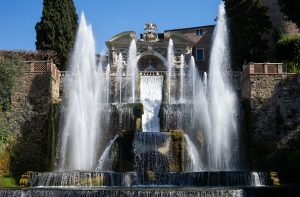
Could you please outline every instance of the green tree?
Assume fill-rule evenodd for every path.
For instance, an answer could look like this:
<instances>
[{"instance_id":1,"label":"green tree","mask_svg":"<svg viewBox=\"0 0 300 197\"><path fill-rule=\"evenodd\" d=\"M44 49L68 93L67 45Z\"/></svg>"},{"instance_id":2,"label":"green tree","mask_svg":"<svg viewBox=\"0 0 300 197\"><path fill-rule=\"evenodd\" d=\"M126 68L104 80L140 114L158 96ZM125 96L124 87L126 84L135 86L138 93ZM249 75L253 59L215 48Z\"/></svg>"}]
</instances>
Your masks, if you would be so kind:
<instances>
[{"instance_id":1,"label":"green tree","mask_svg":"<svg viewBox=\"0 0 300 197\"><path fill-rule=\"evenodd\" d=\"M268 42L265 35L268 33L271 28L271 23L269 15L267 13L267 8L263 6L259 0L224 0L228 18L230 31L230 42L232 51L231 55L232 57L233 69L238 70L240 69L244 62L259 61L265 61L269 47Z\"/></svg>"},{"instance_id":2,"label":"green tree","mask_svg":"<svg viewBox=\"0 0 300 197\"><path fill-rule=\"evenodd\" d=\"M69 55L74 43L76 31L78 23L78 18L74 4L72 0L44 0L43 5L43 10L41 20L36 25L36 50L52 50L56 52L59 60L58 68L61 70L65 70L65 67L68 61Z\"/></svg>"},{"instance_id":3,"label":"green tree","mask_svg":"<svg viewBox=\"0 0 300 197\"><path fill-rule=\"evenodd\" d=\"M300 13L299 15L300 7L300 1L298 0L278 0L281 9L281 13L282 12L286 15L288 20L290 20L295 23L298 27L299 29L300 27Z\"/></svg>"},{"instance_id":4,"label":"green tree","mask_svg":"<svg viewBox=\"0 0 300 197\"><path fill-rule=\"evenodd\" d=\"M288 71L289 72L291 72L300 73L300 36L288 36L284 35L276 44L276 49L278 61L282 61L283 62L287 65Z\"/></svg>"}]
</instances>

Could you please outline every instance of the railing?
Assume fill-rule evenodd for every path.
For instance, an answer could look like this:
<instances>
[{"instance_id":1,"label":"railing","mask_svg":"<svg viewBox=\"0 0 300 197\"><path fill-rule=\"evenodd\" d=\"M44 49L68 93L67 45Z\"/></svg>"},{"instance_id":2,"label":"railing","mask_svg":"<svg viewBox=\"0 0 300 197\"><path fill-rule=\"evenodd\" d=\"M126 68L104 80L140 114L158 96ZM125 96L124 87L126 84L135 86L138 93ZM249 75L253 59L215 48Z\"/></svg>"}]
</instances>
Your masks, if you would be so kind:
<instances>
[{"instance_id":1,"label":"railing","mask_svg":"<svg viewBox=\"0 0 300 197\"><path fill-rule=\"evenodd\" d=\"M249 74L283 74L283 64L281 63L249 63L248 65L244 66L244 71L242 72L245 72Z\"/></svg>"},{"instance_id":2,"label":"railing","mask_svg":"<svg viewBox=\"0 0 300 197\"><path fill-rule=\"evenodd\" d=\"M26 72L32 73L36 73L51 72L52 76L54 76L57 80L60 76L60 72L56 66L52 61L25 61L24 63L27 65L26 70Z\"/></svg>"}]
</instances>

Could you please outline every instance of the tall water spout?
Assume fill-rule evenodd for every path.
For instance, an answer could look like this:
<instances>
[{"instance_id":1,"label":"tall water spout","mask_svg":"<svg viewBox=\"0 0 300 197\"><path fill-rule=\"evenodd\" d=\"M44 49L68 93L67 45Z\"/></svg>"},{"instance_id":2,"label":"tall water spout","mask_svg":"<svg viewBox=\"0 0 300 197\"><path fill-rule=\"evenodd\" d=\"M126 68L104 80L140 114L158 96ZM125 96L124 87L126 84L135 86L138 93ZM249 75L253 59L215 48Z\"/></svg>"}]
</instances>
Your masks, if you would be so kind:
<instances>
[{"instance_id":1,"label":"tall water spout","mask_svg":"<svg viewBox=\"0 0 300 197\"><path fill-rule=\"evenodd\" d=\"M180 102L183 103L185 98L184 95L185 97L184 92L185 91L184 88L185 88L184 85L184 79L185 75L184 68L184 58L183 54L181 54L180 59Z\"/></svg>"},{"instance_id":2,"label":"tall water spout","mask_svg":"<svg viewBox=\"0 0 300 197\"><path fill-rule=\"evenodd\" d=\"M83 13L81 17L76 39L74 49L69 67L70 72L70 76L65 78L65 84L64 88L66 93L66 115L60 141L60 153L59 170L90 170L94 169L97 159L97 151L99 147L100 127L100 122L98 119L100 116L99 103L101 103L101 96L104 84L104 78L102 75L102 68L97 70L96 61L96 57L95 44L91 26L87 24Z\"/></svg>"},{"instance_id":3,"label":"tall water spout","mask_svg":"<svg viewBox=\"0 0 300 197\"><path fill-rule=\"evenodd\" d=\"M190 60L189 67L189 73L190 87L191 93L190 93L192 100L193 104L195 100L196 90L196 82L200 79L198 75L198 73L196 69L195 61L193 56L192 55Z\"/></svg>"},{"instance_id":4,"label":"tall water spout","mask_svg":"<svg viewBox=\"0 0 300 197\"><path fill-rule=\"evenodd\" d=\"M224 2L219 7L219 17L215 29L210 61L208 81L208 93L210 104L209 106L211 122L211 129L208 133L209 158L208 159L210 170L234 170L238 168L235 153L238 147L236 121L237 106L236 97L229 81L228 73L230 70L229 49L227 23Z\"/></svg>"},{"instance_id":5,"label":"tall water spout","mask_svg":"<svg viewBox=\"0 0 300 197\"><path fill-rule=\"evenodd\" d=\"M117 64L116 81L115 85L116 89L116 95L119 95L118 101L116 102L122 103L122 86L123 70L123 57L121 53L120 52L117 58Z\"/></svg>"},{"instance_id":6,"label":"tall water spout","mask_svg":"<svg viewBox=\"0 0 300 197\"><path fill-rule=\"evenodd\" d=\"M191 94L191 99L193 106L193 112L192 127L194 131L199 131L203 132L204 139L207 138L207 133L211 132L210 131L210 127L211 123L210 120L209 103L206 92L204 82L199 75L199 74L196 68L194 57L192 55L189 65L189 73ZM200 161L202 165L202 170L206 170L209 168L205 165L206 163L204 157L200 157ZM209 153L209 147L205 148L207 149ZM204 143L206 142L201 142Z\"/></svg>"},{"instance_id":7,"label":"tall water spout","mask_svg":"<svg viewBox=\"0 0 300 197\"><path fill-rule=\"evenodd\" d=\"M169 103L171 103L171 78L173 73L174 61L174 53L173 40L171 39L169 39L169 42L167 55L168 67L167 66L168 76L168 95Z\"/></svg>"},{"instance_id":8,"label":"tall water spout","mask_svg":"<svg viewBox=\"0 0 300 197\"><path fill-rule=\"evenodd\" d=\"M132 39L131 43L130 43L128 59L127 66L127 77L129 74L131 81L131 91L132 103L136 102L135 101L135 95L136 83L137 65L137 54L136 43L135 39Z\"/></svg>"}]
</instances>

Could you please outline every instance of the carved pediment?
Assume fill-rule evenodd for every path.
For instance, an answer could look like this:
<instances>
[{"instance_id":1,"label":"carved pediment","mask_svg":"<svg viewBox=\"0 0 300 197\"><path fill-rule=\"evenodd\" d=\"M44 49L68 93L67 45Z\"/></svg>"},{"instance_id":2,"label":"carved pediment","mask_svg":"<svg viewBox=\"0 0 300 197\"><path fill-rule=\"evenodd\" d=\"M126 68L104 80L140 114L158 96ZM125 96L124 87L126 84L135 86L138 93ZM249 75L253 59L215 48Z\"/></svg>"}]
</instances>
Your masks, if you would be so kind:
<instances>
[{"instance_id":1,"label":"carved pediment","mask_svg":"<svg viewBox=\"0 0 300 197\"><path fill-rule=\"evenodd\" d=\"M172 38L174 43L184 43L188 44L193 45L193 41L191 41L188 37L181 33L177 32L169 31L170 32L165 32L164 37L165 40L170 40L168 39Z\"/></svg>"},{"instance_id":2,"label":"carved pediment","mask_svg":"<svg viewBox=\"0 0 300 197\"><path fill-rule=\"evenodd\" d=\"M121 45L128 45L128 47L132 39L135 39L136 35L136 33L132 31L126 31L128 32L123 32L116 35L109 39L106 43L109 48L112 46Z\"/></svg>"}]
</instances>

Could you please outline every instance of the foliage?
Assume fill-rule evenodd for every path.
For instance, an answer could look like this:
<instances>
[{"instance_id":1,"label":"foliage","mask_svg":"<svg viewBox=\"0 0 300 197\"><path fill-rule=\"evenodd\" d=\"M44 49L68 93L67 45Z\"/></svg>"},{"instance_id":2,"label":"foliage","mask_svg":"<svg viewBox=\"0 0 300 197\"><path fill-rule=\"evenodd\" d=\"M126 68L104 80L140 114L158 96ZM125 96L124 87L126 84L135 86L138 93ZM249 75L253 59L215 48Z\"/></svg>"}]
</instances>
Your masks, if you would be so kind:
<instances>
[{"instance_id":1,"label":"foliage","mask_svg":"<svg viewBox=\"0 0 300 197\"><path fill-rule=\"evenodd\" d=\"M76 11L73 0L44 0L43 5L43 10L41 20L37 23L35 28L37 33L36 40L36 46L37 50L52 50L56 52L60 62L58 66L59 70L65 70L65 65L67 64L69 55L74 43L77 25L77 21L78 17Z\"/></svg>"},{"instance_id":2,"label":"foliage","mask_svg":"<svg viewBox=\"0 0 300 197\"><path fill-rule=\"evenodd\" d=\"M283 62L287 65L288 69L288 72L295 72L300 73L300 36L283 36L276 44L276 48L278 60Z\"/></svg>"},{"instance_id":3,"label":"foliage","mask_svg":"<svg viewBox=\"0 0 300 197\"><path fill-rule=\"evenodd\" d=\"M295 183L299 183L299 179L300 173L299 168L300 170L300 156L299 143L298 146L293 149L286 150L283 156L282 170L281 168L284 180L284 182L291 184Z\"/></svg>"},{"instance_id":4,"label":"foliage","mask_svg":"<svg viewBox=\"0 0 300 197\"><path fill-rule=\"evenodd\" d=\"M271 23L269 15L267 13L267 8L262 5L261 4L260 0L224 0L228 18L230 30L230 42L232 51L231 58L232 56L233 69L240 70L244 62L250 62L252 61L257 62L264 61L266 57L269 48L268 44L268 40L264 38L271 28Z\"/></svg>"},{"instance_id":5,"label":"foliage","mask_svg":"<svg viewBox=\"0 0 300 197\"><path fill-rule=\"evenodd\" d=\"M15 135L13 134L13 130L11 126L7 121L5 118L0 117L0 154L4 153L3 152L8 150L11 149L11 146L15 140Z\"/></svg>"},{"instance_id":6,"label":"foliage","mask_svg":"<svg viewBox=\"0 0 300 197\"><path fill-rule=\"evenodd\" d=\"M13 59L16 57L18 57L25 61L41 61L54 60L52 61L56 64L59 64L59 60L58 60L56 52L54 51L46 50L48 51L37 51L19 50L0 50L0 57L4 59L9 60Z\"/></svg>"},{"instance_id":7,"label":"foliage","mask_svg":"<svg viewBox=\"0 0 300 197\"><path fill-rule=\"evenodd\" d=\"M13 58L9 60L0 59L0 111L5 111L9 109L10 103L10 98L13 86L17 83L19 78L22 74L24 71L25 67L23 63L20 58L16 57Z\"/></svg>"},{"instance_id":8,"label":"foliage","mask_svg":"<svg viewBox=\"0 0 300 197\"><path fill-rule=\"evenodd\" d=\"M2 177L4 178L0 178L0 187L16 187L17 185L15 179L10 177Z\"/></svg>"},{"instance_id":9,"label":"foliage","mask_svg":"<svg viewBox=\"0 0 300 197\"><path fill-rule=\"evenodd\" d=\"M300 17L299 13L300 7L300 1L298 0L278 0L281 10L287 17L287 19L293 21L300 29Z\"/></svg>"}]
</instances>

